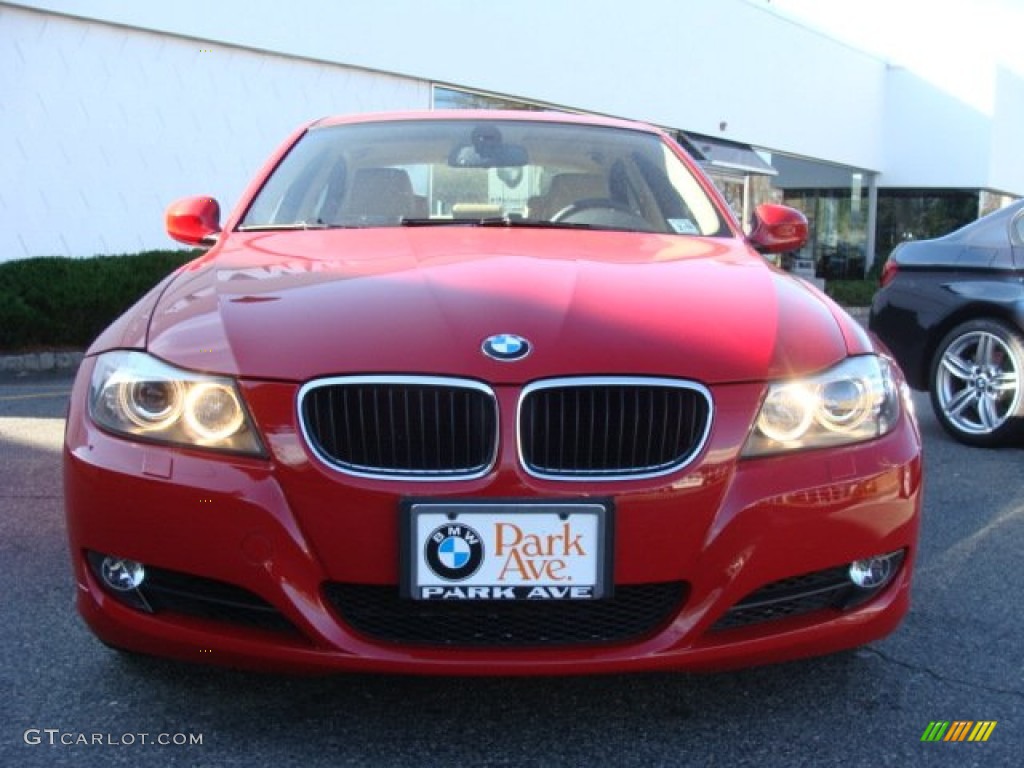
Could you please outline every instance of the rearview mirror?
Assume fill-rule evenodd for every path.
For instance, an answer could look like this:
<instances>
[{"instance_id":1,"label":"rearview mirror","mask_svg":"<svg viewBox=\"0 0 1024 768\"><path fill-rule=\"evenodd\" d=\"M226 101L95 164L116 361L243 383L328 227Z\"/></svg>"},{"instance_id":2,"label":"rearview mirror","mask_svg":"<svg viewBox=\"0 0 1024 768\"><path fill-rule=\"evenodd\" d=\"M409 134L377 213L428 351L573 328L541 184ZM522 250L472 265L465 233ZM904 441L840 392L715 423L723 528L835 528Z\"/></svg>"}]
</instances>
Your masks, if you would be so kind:
<instances>
[{"instance_id":1,"label":"rearview mirror","mask_svg":"<svg viewBox=\"0 0 1024 768\"><path fill-rule=\"evenodd\" d=\"M165 216L165 225L170 238L186 244L196 246L210 246L216 243L216 234L220 232L220 208L218 202L210 196L195 196L177 200L168 207Z\"/></svg>"},{"instance_id":2,"label":"rearview mirror","mask_svg":"<svg viewBox=\"0 0 1024 768\"><path fill-rule=\"evenodd\" d=\"M504 143L501 133L495 125L481 124L473 128L470 142L454 146L449 156L449 166L461 168L504 168L527 165L528 160L526 149L520 145Z\"/></svg>"},{"instance_id":3,"label":"rearview mirror","mask_svg":"<svg viewBox=\"0 0 1024 768\"><path fill-rule=\"evenodd\" d=\"M507 145L503 144L496 147L491 147L486 154L480 152L480 148L467 144L456 147L449 156L449 165L458 168L498 168L521 167L527 165L528 159L525 148L519 145Z\"/></svg>"},{"instance_id":4,"label":"rearview mirror","mask_svg":"<svg viewBox=\"0 0 1024 768\"><path fill-rule=\"evenodd\" d=\"M808 225L806 217L799 211L791 207L774 204L762 204L756 208L754 215L754 226L747 240L760 253L779 253L798 250L806 243L808 235Z\"/></svg>"}]
</instances>

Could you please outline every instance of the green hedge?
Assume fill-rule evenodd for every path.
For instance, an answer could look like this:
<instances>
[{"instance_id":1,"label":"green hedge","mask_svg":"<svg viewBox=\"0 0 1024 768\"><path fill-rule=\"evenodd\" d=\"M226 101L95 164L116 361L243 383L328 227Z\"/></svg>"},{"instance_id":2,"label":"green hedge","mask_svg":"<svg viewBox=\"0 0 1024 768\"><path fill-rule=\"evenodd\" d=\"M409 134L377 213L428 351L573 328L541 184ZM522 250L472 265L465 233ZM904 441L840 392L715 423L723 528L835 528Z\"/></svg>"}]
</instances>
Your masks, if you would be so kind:
<instances>
[{"instance_id":1,"label":"green hedge","mask_svg":"<svg viewBox=\"0 0 1024 768\"><path fill-rule=\"evenodd\" d=\"M201 252L176 250L87 258L43 257L0 262L0 352L14 352L41 349L84 348L113 320L173 270L196 256Z\"/></svg>"},{"instance_id":2,"label":"green hedge","mask_svg":"<svg viewBox=\"0 0 1024 768\"><path fill-rule=\"evenodd\" d=\"M878 282L875 278L865 280L826 280L825 292L838 303L847 307L863 307L870 306L874 294L878 289Z\"/></svg>"}]
</instances>

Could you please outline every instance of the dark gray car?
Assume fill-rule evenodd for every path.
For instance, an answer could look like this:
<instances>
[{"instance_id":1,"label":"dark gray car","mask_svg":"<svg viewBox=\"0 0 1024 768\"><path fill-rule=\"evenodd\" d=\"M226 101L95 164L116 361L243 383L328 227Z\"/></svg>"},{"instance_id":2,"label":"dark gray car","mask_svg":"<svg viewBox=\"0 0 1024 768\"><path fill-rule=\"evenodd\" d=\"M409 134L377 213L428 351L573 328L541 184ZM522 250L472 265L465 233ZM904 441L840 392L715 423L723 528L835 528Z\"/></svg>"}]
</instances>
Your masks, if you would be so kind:
<instances>
[{"instance_id":1,"label":"dark gray car","mask_svg":"<svg viewBox=\"0 0 1024 768\"><path fill-rule=\"evenodd\" d=\"M882 274L882 287L873 299L869 326L892 351L913 388L928 391L938 420L949 433L966 444L994 447L1020 435L1024 422L1024 201L1017 201L942 238L901 243L894 251Z\"/></svg>"}]
</instances>

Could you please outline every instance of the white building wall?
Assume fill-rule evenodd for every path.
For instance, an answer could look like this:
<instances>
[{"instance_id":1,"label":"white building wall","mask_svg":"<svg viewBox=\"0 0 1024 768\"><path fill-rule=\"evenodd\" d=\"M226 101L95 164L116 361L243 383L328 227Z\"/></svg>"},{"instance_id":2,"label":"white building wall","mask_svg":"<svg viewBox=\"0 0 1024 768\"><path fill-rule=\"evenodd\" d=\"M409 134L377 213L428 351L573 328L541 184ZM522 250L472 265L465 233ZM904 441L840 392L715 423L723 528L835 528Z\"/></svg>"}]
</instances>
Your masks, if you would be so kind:
<instances>
[{"instance_id":1,"label":"white building wall","mask_svg":"<svg viewBox=\"0 0 1024 768\"><path fill-rule=\"evenodd\" d=\"M1024 78L1005 68L999 68L997 72L994 103L994 118L992 122L990 164L988 169L991 189L1020 195L1024 193L1024 101Z\"/></svg>"},{"instance_id":2,"label":"white building wall","mask_svg":"<svg viewBox=\"0 0 1024 768\"><path fill-rule=\"evenodd\" d=\"M0 5L0 204L0 260L42 255L87 255L176 247L163 230L163 211L172 200L190 194L212 194L228 209L272 150L301 123L324 114L429 107L431 90L426 82L219 45Z\"/></svg>"},{"instance_id":3,"label":"white building wall","mask_svg":"<svg viewBox=\"0 0 1024 768\"><path fill-rule=\"evenodd\" d=\"M518 0L514 3L482 3L477 0L222 0L176 0L172 3L119 0L35 0L21 4L210 41L407 75L671 126L875 170L881 160L880 125L885 63L745 0Z\"/></svg>"},{"instance_id":4,"label":"white building wall","mask_svg":"<svg viewBox=\"0 0 1024 768\"><path fill-rule=\"evenodd\" d=\"M987 187L991 154L991 117L974 107L968 105L910 71L902 68L892 68L887 79L885 151L883 169L878 181L881 187L972 188Z\"/></svg>"}]
</instances>

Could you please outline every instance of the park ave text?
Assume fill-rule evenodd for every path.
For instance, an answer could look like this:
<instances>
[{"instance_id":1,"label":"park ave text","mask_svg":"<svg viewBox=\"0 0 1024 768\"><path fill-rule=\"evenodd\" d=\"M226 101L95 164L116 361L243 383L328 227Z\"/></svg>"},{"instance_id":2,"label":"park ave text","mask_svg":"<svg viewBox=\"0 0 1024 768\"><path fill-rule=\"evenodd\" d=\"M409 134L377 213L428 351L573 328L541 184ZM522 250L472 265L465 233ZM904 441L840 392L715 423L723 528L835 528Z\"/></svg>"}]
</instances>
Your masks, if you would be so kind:
<instances>
[{"instance_id":1,"label":"park ave text","mask_svg":"<svg viewBox=\"0 0 1024 768\"><path fill-rule=\"evenodd\" d=\"M493 600L590 599L594 597L594 587L573 585L570 564L572 558L586 558L588 553L582 541L583 535L572 531L570 523L564 522L560 532L543 534L527 533L518 525L501 521L494 526L494 539L493 556L501 561L497 577L499 584L484 586L421 586L420 599Z\"/></svg>"}]
</instances>

